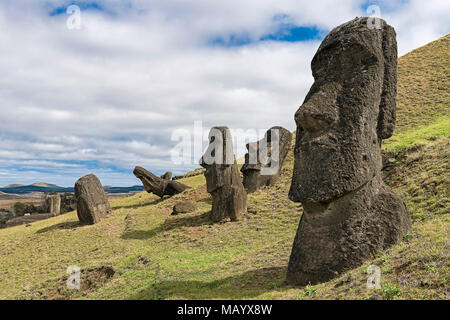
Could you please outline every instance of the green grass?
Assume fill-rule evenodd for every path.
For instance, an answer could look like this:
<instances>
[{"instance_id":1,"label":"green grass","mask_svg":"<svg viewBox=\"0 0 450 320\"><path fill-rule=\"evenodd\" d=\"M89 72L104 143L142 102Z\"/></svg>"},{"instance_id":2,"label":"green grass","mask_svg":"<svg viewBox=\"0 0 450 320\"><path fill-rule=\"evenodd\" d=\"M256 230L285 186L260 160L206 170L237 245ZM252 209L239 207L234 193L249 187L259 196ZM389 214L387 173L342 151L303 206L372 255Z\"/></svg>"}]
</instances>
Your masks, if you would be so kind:
<instances>
[{"instance_id":1,"label":"green grass","mask_svg":"<svg viewBox=\"0 0 450 320\"><path fill-rule=\"evenodd\" d=\"M383 145L383 149L388 151L399 152L410 147L414 145L421 144L426 144L427 140L442 137L447 137L450 133L450 117L444 117L442 118L438 118L434 123L422 126L416 129L411 129L400 133L385 141Z\"/></svg>"},{"instance_id":2,"label":"green grass","mask_svg":"<svg viewBox=\"0 0 450 320\"><path fill-rule=\"evenodd\" d=\"M448 250L450 195L449 175L450 169L449 127L448 64L447 36L399 59L398 127L393 137L386 142L384 149L395 161L394 165L383 172L384 180L405 200L413 219L413 231L400 243L371 260L331 281L313 286L293 287L284 284L291 247L302 212L301 204L290 202L287 197L293 168L293 154L291 150L284 165L280 181L272 187L257 191L248 197L249 212L238 222L212 223L208 214L211 207L211 197L206 191L204 176L200 175L179 180L193 187L178 196L161 198L143 192L127 198L110 200L114 211L111 216L93 226L79 226L75 212L33 223L30 227L20 226L0 230L0 298L57 299L61 298L86 299L366 299L375 294L388 299L449 299L450 264ZM77 265L83 269L107 265L112 266L117 273L108 281L77 292L58 289L69 265ZM367 268L371 265L378 265L382 271L381 289L367 290ZM177 216L169 216L175 202L187 199L197 202L196 212ZM423 89L416 88L419 81Z\"/></svg>"}]
</instances>

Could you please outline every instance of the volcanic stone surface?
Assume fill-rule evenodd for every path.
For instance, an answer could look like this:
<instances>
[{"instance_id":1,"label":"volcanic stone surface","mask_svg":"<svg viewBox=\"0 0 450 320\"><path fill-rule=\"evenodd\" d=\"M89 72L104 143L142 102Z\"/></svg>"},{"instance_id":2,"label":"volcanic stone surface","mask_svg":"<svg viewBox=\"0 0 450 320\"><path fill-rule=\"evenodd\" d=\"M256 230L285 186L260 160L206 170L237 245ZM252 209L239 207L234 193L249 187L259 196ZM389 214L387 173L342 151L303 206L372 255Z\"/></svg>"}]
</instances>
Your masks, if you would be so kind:
<instances>
[{"instance_id":1,"label":"volcanic stone surface","mask_svg":"<svg viewBox=\"0 0 450 320\"><path fill-rule=\"evenodd\" d=\"M182 201L177 203L176 203L173 208L173 211L171 215L176 215L184 213L189 213L195 211L197 208L197 206L194 202L190 201Z\"/></svg>"},{"instance_id":2,"label":"volcanic stone surface","mask_svg":"<svg viewBox=\"0 0 450 320\"><path fill-rule=\"evenodd\" d=\"M81 224L95 224L107 216L111 213L111 208L107 198L107 196L98 178L93 174L89 174L76 181L75 186L75 196L77 200L77 214Z\"/></svg>"},{"instance_id":3,"label":"volcanic stone surface","mask_svg":"<svg viewBox=\"0 0 450 320\"><path fill-rule=\"evenodd\" d=\"M275 126L268 130L262 140L247 144L246 147L248 151L245 157L245 162L241 169L243 176L243 184L247 192L248 193L252 193L264 186L270 186L276 183L280 176L282 166L291 146L292 136L291 132L284 128L279 126Z\"/></svg>"},{"instance_id":4,"label":"volcanic stone surface","mask_svg":"<svg viewBox=\"0 0 450 320\"><path fill-rule=\"evenodd\" d=\"M162 198L166 195L171 196L182 192L190 187L181 183L176 181L158 177L152 173L145 169L139 166L136 166L133 172L135 176L141 180L145 188L148 193L153 193L157 195ZM168 172L162 176L171 178L172 173Z\"/></svg>"},{"instance_id":5,"label":"volcanic stone surface","mask_svg":"<svg viewBox=\"0 0 450 320\"><path fill-rule=\"evenodd\" d=\"M204 174L206 179L207 190L212 196L212 220L216 222L229 218L233 221L239 220L247 209L247 194L242 183L233 150L233 145L231 135L228 127L213 127L209 134L210 144L204 155L200 160L200 165L206 169Z\"/></svg>"},{"instance_id":6,"label":"volcanic stone surface","mask_svg":"<svg viewBox=\"0 0 450 320\"><path fill-rule=\"evenodd\" d=\"M43 207L44 211L54 215L59 215L61 212L61 196L58 194L49 194L51 195L46 195L43 202Z\"/></svg>"},{"instance_id":7,"label":"volcanic stone surface","mask_svg":"<svg viewBox=\"0 0 450 320\"><path fill-rule=\"evenodd\" d=\"M397 47L395 30L380 18L380 28L369 28L368 18L357 18L332 30L322 42L311 63L312 71L315 81L301 106L295 114L295 120L297 125L294 169L289 196L292 201L302 202L304 210L294 242L288 267L287 279L289 283L301 285L326 281L349 269L356 267L382 250L400 241L404 235L411 231L411 222L405 203L381 180L381 142L392 135L395 124L397 69Z\"/></svg>"}]
</instances>

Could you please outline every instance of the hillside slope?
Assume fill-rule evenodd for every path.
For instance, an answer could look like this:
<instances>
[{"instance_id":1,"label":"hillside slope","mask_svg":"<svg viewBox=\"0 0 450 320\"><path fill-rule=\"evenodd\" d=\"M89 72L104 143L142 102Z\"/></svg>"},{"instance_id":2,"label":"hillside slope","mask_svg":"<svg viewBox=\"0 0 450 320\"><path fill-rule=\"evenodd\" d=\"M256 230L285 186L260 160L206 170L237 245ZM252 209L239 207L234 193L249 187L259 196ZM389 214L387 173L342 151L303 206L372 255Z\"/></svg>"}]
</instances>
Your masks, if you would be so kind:
<instances>
[{"instance_id":1,"label":"hillside slope","mask_svg":"<svg viewBox=\"0 0 450 320\"><path fill-rule=\"evenodd\" d=\"M79 226L75 212L34 223L30 227L18 226L0 231L0 298L26 298L49 299L57 298L148 299L365 299L377 293L387 299L449 299L450 262L448 257L450 224L449 145L449 69L448 48L450 36L446 36L399 59L398 129L393 137L386 142L384 149L388 158L394 159L383 173L385 179L406 201L413 219L413 233L405 237L403 242L380 254L374 259L332 281L318 285L297 288L285 285L285 277L290 251L301 214L301 205L287 200L293 164L293 152L289 153L281 178L277 185L249 195L249 211L242 221L213 224L208 217L211 201L202 175L179 180L193 187L185 193L164 199L145 193L110 201L114 211L110 218L92 226ZM65 288L66 267L76 265L84 270L81 291L70 291ZM172 205L182 199L196 200L198 207L195 213L170 217ZM377 290L366 289L368 265L378 265L382 272L382 288Z\"/></svg>"}]
</instances>

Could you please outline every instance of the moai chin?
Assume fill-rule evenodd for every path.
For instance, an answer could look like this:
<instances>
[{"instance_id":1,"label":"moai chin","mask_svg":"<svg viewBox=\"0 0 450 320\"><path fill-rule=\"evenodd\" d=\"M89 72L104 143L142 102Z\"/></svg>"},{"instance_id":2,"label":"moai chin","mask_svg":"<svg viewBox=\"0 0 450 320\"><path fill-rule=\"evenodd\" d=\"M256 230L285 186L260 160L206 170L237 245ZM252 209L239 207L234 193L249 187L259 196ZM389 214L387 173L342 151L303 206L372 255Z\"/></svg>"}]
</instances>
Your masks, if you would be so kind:
<instances>
[{"instance_id":1,"label":"moai chin","mask_svg":"<svg viewBox=\"0 0 450 320\"><path fill-rule=\"evenodd\" d=\"M210 143L205 153L200 160L200 165L206 169L204 174L206 179L207 190L212 196L212 220L217 222L229 217L233 221L239 220L247 209L247 194L241 181L238 168L233 151L233 146L230 132L227 127L213 127L210 131L209 138Z\"/></svg>"},{"instance_id":2,"label":"moai chin","mask_svg":"<svg viewBox=\"0 0 450 320\"><path fill-rule=\"evenodd\" d=\"M294 169L289 196L292 201L302 202L304 210L293 245L288 267L287 279L289 283L301 285L326 281L349 269L356 267L382 250L400 241L411 229L410 217L404 202L381 180L381 141L391 136L395 127L397 68L397 52L396 35L394 29L380 18L380 29L368 28L368 18L357 18L334 29L325 37L311 63L312 71L315 81L301 106L295 114L295 120L297 125Z\"/></svg>"},{"instance_id":3,"label":"moai chin","mask_svg":"<svg viewBox=\"0 0 450 320\"><path fill-rule=\"evenodd\" d=\"M262 140L256 142L248 143L246 147L248 151L245 157L245 162L241 169L243 176L243 184L248 194L249 193L253 193L262 187L274 185L278 180L280 176L282 166L291 146L292 137L292 133L283 127L276 126L269 129Z\"/></svg>"}]
</instances>

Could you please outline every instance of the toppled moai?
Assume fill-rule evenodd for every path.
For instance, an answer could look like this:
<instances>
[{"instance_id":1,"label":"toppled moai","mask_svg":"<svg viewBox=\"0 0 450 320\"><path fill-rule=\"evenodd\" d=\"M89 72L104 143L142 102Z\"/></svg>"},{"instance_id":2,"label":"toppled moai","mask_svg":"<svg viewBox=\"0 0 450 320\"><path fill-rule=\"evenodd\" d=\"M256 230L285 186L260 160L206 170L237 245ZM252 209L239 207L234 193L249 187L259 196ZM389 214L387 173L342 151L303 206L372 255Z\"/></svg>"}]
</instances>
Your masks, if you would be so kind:
<instances>
[{"instance_id":1,"label":"toppled moai","mask_svg":"<svg viewBox=\"0 0 450 320\"><path fill-rule=\"evenodd\" d=\"M264 186L270 186L276 183L280 176L282 166L291 146L292 136L291 132L284 128L279 126L275 126L268 130L262 140L256 142L248 143L246 147L248 151L245 157L245 162L241 169L243 176L243 184L247 192L248 193L252 193Z\"/></svg>"},{"instance_id":2,"label":"toppled moai","mask_svg":"<svg viewBox=\"0 0 450 320\"><path fill-rule=\"evenodd\" d=\"M200 165L206 169L204 173L206 180L207 190L212 196L212 209L211 213L213 222L217 222L229 218L233 221L239 220L247 209L247 194L242 183L233 150L233 146L231 134L227 127L214 127L210 130L209 137L210 143L207 150L200 160Z\"/></svg>"},{"instance_id":3,"label":"toppled moai","mask_svg":"<svg viewBox=\"0 0 450 320\"><path fill-rule=\"evenodd\" d=\"M304 285L327 281L345 271L360 265L380 251L400 241L404 235L411 231L410 215L404 202L381 179L381 142L393 134L396 110L397 58L396 35L394 29L380 18L357 18L334 29L325 37L311 63L312 71L315 81L301 106L295 114L295 120L297 125L294 169L289 196L291 200L302 203L304 209L293 245L288 267L287 280L290 284ZM379 19L379 28L368 19Z\"/></svg>"},{"instance_id":4,"label":"toppled moai","mask_svg":"<svg viewBox=\"0 0 450 320\"><path fill-rule=\"evenodd\" d=\"M110 214L112 211L105 192L98 178L93 174L89 174L76 181L75 186L75 196L77 200L77 214L81 224L95 224Z\"/></svg>"},{"instance_id":5,"label":"toppled moai","mask_svg":"<svg viewBox=\"0 0 450 320\"><path fill-rule=\"evenodd\" d=\"M165 173L162 177L158 177L152 173L145 169L139 166L136 166L133 172L134 175L141 180L144 186L145 190L149 193L153 193L157 195L162 198L166 195L171 196L182 192L190 187L179 182L172 180L168 180L171 178L171 172ZM169 179L166 179L167 176Z\"/></svg>"},{"instance_id":6,"label":"toppled moai","mask_svg":"<svg viewBox=\"0 0 450 320\"><path fill-rule=\"evenodd\" d=\"M45 195L42 207L44 211L44 212L49 213L55 215L59 215L61 212L61 196L58 194L48 194L46 195Z\"/></svg>"}]
</instances>

